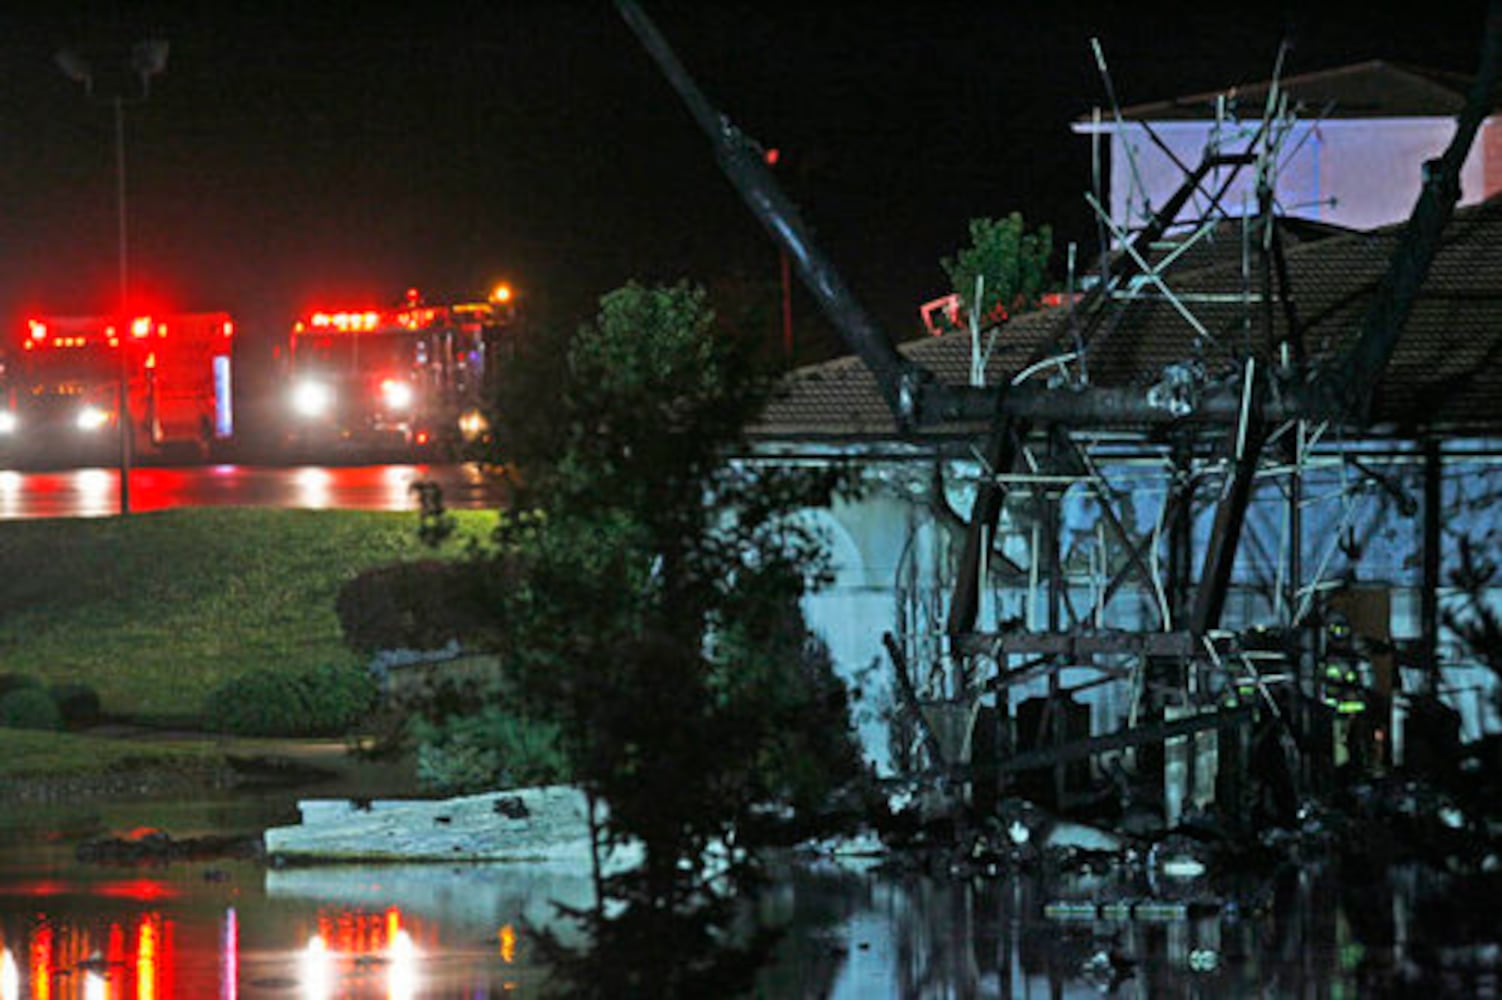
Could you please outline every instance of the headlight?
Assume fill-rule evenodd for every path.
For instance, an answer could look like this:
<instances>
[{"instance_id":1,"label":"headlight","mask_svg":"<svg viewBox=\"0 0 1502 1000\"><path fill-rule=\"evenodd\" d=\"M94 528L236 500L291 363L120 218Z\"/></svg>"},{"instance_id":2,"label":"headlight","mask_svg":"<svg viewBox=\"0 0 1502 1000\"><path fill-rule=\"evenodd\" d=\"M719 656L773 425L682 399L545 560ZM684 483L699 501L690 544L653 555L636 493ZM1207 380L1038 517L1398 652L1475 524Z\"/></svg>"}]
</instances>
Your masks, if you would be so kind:
<instances>
[{"instance_id":1,"label":"headlight","mask_svg":"<svg viewBox=\"0 0 1502 1000\"><path fill-rule=\"evenodd\" d=\"M488 421L480 411L472 409L464 412L458 419L458 424L462 437L468 441L473 441L484 435L489 429Z\"/></svg>"},{"instance_id":2,"label":"headlight","mask_svg":"<svg viewBox=\"0 0 1502 1000\"><path fill-rule=\"evenodd\" d=\"M9 435L15 433L18 427L18 422L15 412L8 410L0 410L0 435Z\"/></svg>"},{"instance_id":3,"label":"headlight","mask_svg":"<svg viewBox=\"0 0 1502 1000\"><path fill-rule=\"evenodd\" d=\"M78 412L76 420L77 428L82 431L89 432L95 431L107 424L110 419L110 414L105 410L96 406L87 406Z\"/></svg>"},{"instance_id":4,"label":"headlight","mask_svg":"<svg viewBox=\"0 0 1502 1000\"><path fill-rule=\"evenodd\" d=\"M292 396L292 406L297 413L306 417L317 417L328 411L333 401L333 391L325 384L314 381L304 381L295 386Z\"/></svg>"},{"instance_id":5,"label":"headlight","mask_svg":"<svg viewBox=\"0 0 1502 1000\"><path fill-rule=\"evenodd\" d=\"M380 393L387 408L394 410L406 410L412 405L414 397L413 389L409 383L395 379L385 379L380 386Z\"/></svg>"}]
</instances>

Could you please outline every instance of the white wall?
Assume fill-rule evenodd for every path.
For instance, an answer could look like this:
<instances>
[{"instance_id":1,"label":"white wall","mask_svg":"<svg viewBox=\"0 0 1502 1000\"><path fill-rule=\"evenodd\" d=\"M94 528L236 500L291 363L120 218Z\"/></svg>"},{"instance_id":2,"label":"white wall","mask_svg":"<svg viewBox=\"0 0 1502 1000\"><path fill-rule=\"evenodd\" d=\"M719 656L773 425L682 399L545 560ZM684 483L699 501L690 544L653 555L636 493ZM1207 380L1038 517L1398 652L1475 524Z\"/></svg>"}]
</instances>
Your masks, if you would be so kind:
<instances>
[{"instance_id":1,"label":"white wall","mask_svg":"<svg viewBox=\"0 0 1502 1000\"><path fill-rule=\"evenodd\" d=\"M1311 218L1355 229L1368 229L1399 222L1409 217L1421 187L1423 162L1441 154L1454 133L1454 120L1446 118L1377 118L1295 122L1283 140L1277 158L1275 194L1283 214ZM1120 128L1105 122L1100 128L1109 141L1108 205L1114 219L1138 228L1173 195L1184 179L1183 171L1151 140L1143 126L1128 121ZM1212 121L1168 121L1150 123L1155 134L1190 169L1198 165L1215 128ZM1462 206L1485 198L1484 150L1487 129L1502 126L1498 119L1488 119L1471 149L1462 171ZM1255 168L1244 167L1221 204L1234 216L1256 213ZM1222 152L1243 151L1258 126L1255 122L1224 125L1221 134ZM1220 187L1213 173L1205 187L1213 191ZM1076 132L1088 134L1093 126L1076 126Z\"/></svg>"},{"instance_id":2,"label":"white wall","mask_svg":"<svg viewBox=\"0 0 1502 1000\"><path fill-rule=\"evenodd\" d=\"M828 642L837 672L853 690L858 732L867 757L883 775L893 773L888 716L894 705L892 662L881 642L884 631L903 638L920 687L929 667L946 667L942 637L962 530L933 504L932 460L918 459L874 465L865 497L808 514L829 539L835 578L831 586L804 599L809 626ZM1420 518L1400 513L1392 493L1329 458L1310 464L1303 489L1304 582L1346 580L1393 588L1391 627L1395 639L1418 637L1417 587L1420 579ZM1278 551L1284 540L1286 504L1276 482L1261 484L1250 507L1224 617L1226 628L1279 622L1281 614L1267 597L1268 585L1278 578ZM1494 519L1495 498L1502 495L1502 458L1448 458L1444 483L1446 539L1443 556L1447 570L1458 564L1458 537L1474 538L1490 555L1502 550L1502 524ZM1461 712L1465 739L1502 730L1493 695L1496 684L1489 670L1470 661L1447 632L1442 636L1449 701ZM1095 589L1078 567L1094 538L1095 503L1078 487L1065 495L1063 514L1066 565L1071 567L1070 595L1076 609L1089 608ZM1162 497L1153 482L1106 463L1102 471L1116 484L1142 483L1123 519L1137 538L1152 534ZM1112 629L1156 628L1155 600L1131 580L1110 604L1104 624ZM1027 618L1028 587L993 576L993 586L982 599L979 627L987 630L1009 617ZM1130 693L1122 682L1095 686L1079 697L1092 708L1091 728L1096 735L1116 729L1129 709ZM1394 489L1421 497L1421 471L1413 456L1390 459L1367 455L1368 466L1381 469ZM960 463L946 468L947 499L957 511L968 512L975 469ZM1031 537L1020 520L1003 511L999 546L1025 566ZM1205 504L1196 519L1193 541L1198 562L1209 539L1213 510ZM1043 675L1011 689L1012 702L1044 693L1048 683ZM1060 678L1066 688L1100 676L1090 668L1069 668ZM1360 542L1361 555L1353 562L1335 540L1345 535ZM926 607L916 618L904 596L917 597ZM1441 601L1449 605L1456 597L1447 587ZM1044 616L1034 613L1035 627L1043 627ZM1502 609L1502 587L1495 602Z\"/></svg>"}]
</instances>

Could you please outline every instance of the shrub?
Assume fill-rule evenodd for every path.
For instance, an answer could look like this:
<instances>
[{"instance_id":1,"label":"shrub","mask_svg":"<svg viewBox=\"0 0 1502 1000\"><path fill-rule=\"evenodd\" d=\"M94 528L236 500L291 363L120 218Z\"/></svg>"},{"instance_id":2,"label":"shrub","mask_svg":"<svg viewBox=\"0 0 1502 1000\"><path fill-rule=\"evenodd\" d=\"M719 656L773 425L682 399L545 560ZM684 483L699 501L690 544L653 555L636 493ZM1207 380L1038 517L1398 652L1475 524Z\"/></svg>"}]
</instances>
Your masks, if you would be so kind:
<instances>
[{"instance_id":1,"label":"shrub","mask_svg":"<svg viewBox=\"0 0 1502 1000\"><path fill-rule=\"evenodd\" d=\"M560 745L560 729L552 723L516 715L492 705L475 715L450 717L440 724L414 719L413 732L418 742L417 761L418 778L424 787L437 792L460 794L509 787L523 787L567 781L569 772Z\"/></svg>"},{"instance_id":2,"label":"shrub","mask_svg":"<svg viewBox=\"0 0 1502 1000\"><path fill-rule=\"evenodd\" d=\"M211 729L237 735L254 736L322 736L346 734L373 709L377 694L375 683L362 667L325 665L297 676L260 669L240 676L220 686L208 697L204 717Z\"/></svg>"},{"instance_id":3,"label":"shrub","mask_svg":"<svg viewBox=\"0 0 1502 1000\"><path fill-rule=\"evenodd\" d=\"M325 664L297 677L312 735L338 735L347 732L368 716L380 696L376 682L367 670L360 666Z\"/></svg>"},{"instance_id":4,"label":"shrub","mask_svg":"<svg viewBox=\"0 0 1502 1000\"><path fill-rule=\"evenodd\" d=\"M365 654L384 649L440 649L451 641L472 635L486 618L477 612L481 602L472 577L462 564L437 560L422 560L379 567L360 574L341 587L335 605L345 640L352 648Z\"/></svg>"},{"instance_id":5,"label":"shrub","mask_svg":"<svg viewBox=\"0 0 1502 1000\"><path fill-rule=\"evenodd\" d=\"M15 690L26 688L41 688L41 683L37 678L30 675L6 672L8 673L0 673L0 698Z\"/></svg>"},{"instance_id":6,"label":"shrub","mask_svg":"<svg viewBox=\"0 0 1502 1000\"><path fill-rule=\"evenodd\" d=\"M62 728L62 716L56 704L48 693L40 686L21 686L0 697L0 727L45 730L57 730Z\"/></svg>"},{"instance_id":7,"label":"shrub","mask_svg":"<svg viewBox=\"0 0 1502 1000\"><path fill-rule=\"evenodd\" d=\"M265 670L260 670L238 676L215 689L208 697L205 712L206 722L211 729L238 735L292 735L301 731L303 724L303 709L297 683L291 676Z\"/></svg>"},{"instance_id":8,"label":"shrub","mask_svg":"<svg viewBox=\"0 0 1502 1000\"><path fill-rule=\"evenodd\" d=\"M58 707L64 725L69 728L84 728L95 725L100 721L102 714L100 698L95 690L89 685L80 683L66 683L52 686L49 690L52 699Z\"/></svg>"}]
</instances>

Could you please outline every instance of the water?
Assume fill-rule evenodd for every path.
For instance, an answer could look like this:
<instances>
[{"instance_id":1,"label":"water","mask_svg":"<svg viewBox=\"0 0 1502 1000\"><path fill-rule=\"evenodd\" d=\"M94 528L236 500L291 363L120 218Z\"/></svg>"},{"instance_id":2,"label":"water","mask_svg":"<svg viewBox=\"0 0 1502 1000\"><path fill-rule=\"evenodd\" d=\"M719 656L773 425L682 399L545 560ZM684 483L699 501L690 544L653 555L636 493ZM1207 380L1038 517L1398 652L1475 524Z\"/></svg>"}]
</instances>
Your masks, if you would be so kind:
<instances>
[{"instance_id":1,"label":"water","mask_svg":"<svg viewBox=\"0 0 1502 1000\"><path fill-rule=\"evenodd\" d=\"M146 1000L150 998L519 997L541 995L547 974L525 929L537 925L570 935L553 902L588 903L588 872L532 866L343 866L276 869L242 859L128 867L78 863L73 846L88 835L127 832L147 820L177 837L254 830L290 819L290 801L273 797L91 807L66 810L10 809L0 819L0 1000ZM1232 906L1191 918L1171 913L1078 913L1060 920L1059 899L1091 900L1101 888L1089 875L1044 886L1034 878L955 880L883 874L822 864L787 868L755 907L759 916L789 929L759 981L762 996L781 997L1367 996L1422 989L1455 995L1495 995L1502 955L1494 917L1457 933L1458 917L1433 907L1453 889L1402 870L1360 880L1318 867L1289 870Z\"/></svg>"}]
</instances>

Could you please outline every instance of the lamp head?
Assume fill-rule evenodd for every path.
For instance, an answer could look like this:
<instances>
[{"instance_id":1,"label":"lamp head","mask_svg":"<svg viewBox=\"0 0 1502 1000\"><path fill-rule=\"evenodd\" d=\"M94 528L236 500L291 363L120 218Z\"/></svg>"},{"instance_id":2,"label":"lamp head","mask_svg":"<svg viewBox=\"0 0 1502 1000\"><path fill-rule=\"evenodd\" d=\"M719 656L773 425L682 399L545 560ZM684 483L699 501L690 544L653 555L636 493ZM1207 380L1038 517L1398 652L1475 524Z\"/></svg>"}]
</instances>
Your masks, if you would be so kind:
<instances>
[{"instance_id":1,"label":"lamp head","mask_svg":"<svg viewBox=\"0 0 1502 1000\"><path fill-rule=\"evenodd\" d=\"M165 71L169 48L169 43L166 39L154 38L135 43L131 50L130 65L141 81L143 89L149 89L149 79L160 74Z\"/></svg>"},{"instance_id":2,"label":"lamp head","mask_svg":"<svg viewBox=\"0 0 1502 1000\"><path fill-rule=\"evenodd\" d=\"M55 62L64 75L75 82L83 85L87 91L92 92L93 76L91 67L87 59L74 48L63 48L56 53L54 57Z\"/></svg>"}]
</instances>

